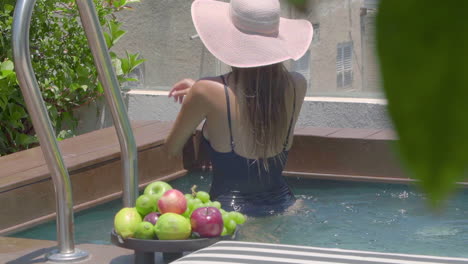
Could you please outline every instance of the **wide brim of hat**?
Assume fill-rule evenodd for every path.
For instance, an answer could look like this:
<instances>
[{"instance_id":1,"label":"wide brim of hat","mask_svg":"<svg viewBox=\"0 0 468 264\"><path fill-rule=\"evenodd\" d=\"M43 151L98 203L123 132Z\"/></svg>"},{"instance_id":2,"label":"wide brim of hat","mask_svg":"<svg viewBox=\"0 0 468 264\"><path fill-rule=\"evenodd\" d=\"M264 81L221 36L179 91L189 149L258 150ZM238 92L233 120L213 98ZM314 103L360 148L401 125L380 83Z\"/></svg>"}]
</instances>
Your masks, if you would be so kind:
<instances>
[{"instance_id":1,"label":"wide brim of hat","mask_svg":"<svg viewBox=\"0 0 468 264\"><path fill-rule=\"evenodd\" d=\"M301 20L281 18L278 35L270 36L241 32L231 21L229 7L229 3L212 0L195 0L192 4L191 10L193 22L199 36L206 47L216 58L228 65L241 68L248 68L269 65L285 61L289 59L297 60L303 56L309 48L313 34L313 29L311 23L306 20Z\"/></svg>"}]
</instances>

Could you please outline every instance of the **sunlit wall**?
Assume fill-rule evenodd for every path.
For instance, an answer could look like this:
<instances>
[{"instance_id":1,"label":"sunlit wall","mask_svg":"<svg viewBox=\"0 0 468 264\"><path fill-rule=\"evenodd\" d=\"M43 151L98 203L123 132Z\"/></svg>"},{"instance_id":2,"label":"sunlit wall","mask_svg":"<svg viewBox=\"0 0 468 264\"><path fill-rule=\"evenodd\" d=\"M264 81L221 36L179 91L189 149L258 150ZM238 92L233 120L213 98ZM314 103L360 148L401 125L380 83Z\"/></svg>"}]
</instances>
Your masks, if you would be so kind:
<instances>
[{"instance_id":1,"label":"sunlit wall","mask_svg":"<svg viewBox=\"0 0 468 264\"><path fill-rule=\"evenodd\" d=\"M309 51L299 61L290 61L286 63L290 69L301 72L309 81L308 96L370 97L368 98L382 98L377 62L374 50L375 46L374 35L374 22L378 0L312 0L307 11L302 13L287 5L286 1L282 1L282 15L286 17L307 19L313 24L315 32ZM141 81L137 83L128 83L125 88L155 90L168 90L176 81L187 77L195 79L205 76L216 75L229 71L229 67L218 61L204 48L199 38L190 39L196 32L191 20L190 7L192 1L182 0L141 0L141 2L133 4L134 10L121 12L119 17L128 33L121 40L115 50L121 52L126 49L132 52L139 52L146 62L134 72Z\"/></svg>"}]
</instances>

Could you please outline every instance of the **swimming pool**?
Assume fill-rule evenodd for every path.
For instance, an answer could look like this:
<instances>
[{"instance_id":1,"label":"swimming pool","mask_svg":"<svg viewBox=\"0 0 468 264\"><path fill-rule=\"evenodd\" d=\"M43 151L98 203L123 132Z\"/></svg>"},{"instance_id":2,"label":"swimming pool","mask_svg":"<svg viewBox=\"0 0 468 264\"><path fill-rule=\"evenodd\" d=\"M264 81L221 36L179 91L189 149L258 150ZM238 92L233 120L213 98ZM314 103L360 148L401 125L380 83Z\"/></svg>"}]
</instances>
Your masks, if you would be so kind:
<instances>
[{"instance_id":1,"label":"swimming pool","mask_svg":"<svg viewBox=\"0 0 468 264\"><path fill-rule=\"evenodd\" d=\"M458 257L468 257L468 189L459 190L440 212L431 212L426 206L425 197L412 186L405 185L288 178L288 181L297 197L302 200L301 205L293 212L282 215L255 219L251 218L243 227L240 233L240 240L273 243L279 243L323 247L412 254ZM77 243L87 243L110 244L109 233L113 224L113 216L121 207L121 200L116 200L75 214L75 237ZM207 173L193 173L171 182L172 187L188 192L194 183L199 186L198 190L208 190L211 175ZM11 235L16 237L56 240L55 220L28 230Z\"/></svg>"}]
</instances>

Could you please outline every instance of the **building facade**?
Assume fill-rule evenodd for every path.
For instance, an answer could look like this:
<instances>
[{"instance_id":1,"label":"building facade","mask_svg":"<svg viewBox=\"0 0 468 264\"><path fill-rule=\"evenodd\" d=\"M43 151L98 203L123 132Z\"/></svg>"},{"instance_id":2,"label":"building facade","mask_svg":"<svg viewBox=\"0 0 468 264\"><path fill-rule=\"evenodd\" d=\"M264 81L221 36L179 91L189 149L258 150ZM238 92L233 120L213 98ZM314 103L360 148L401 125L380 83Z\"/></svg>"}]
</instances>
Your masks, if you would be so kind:
<instances>
[{"instance_id":1,"label":"building facade","mask_svg":"<svg viewBox=\"0 0 468 264\"><path fill-rule=\"evenodd\" d=\"M379 0L310 0L306 12L299 11L282 1L282 15L286 17L308 19L314 26L314 37L309 50L299 61L290 61L285 64L292 70L301 72L309 82L308 96L372 97L381 97L378 64L375 53L375 17ZM135 52L139 52L146 61L135 73L140 79L140 83L128 84L131 88L166 90L183 77L196 79L204 76L217 75L229 71L229 67L214 58L204 47L199 38L191 39L196 33L191 20L190 11L191 1L177 0L143 1L134 5L134 11L122 12L119 17L128 33L121 40L115 50L122 53L125 49Z\"/></svg>"}]
</instances>

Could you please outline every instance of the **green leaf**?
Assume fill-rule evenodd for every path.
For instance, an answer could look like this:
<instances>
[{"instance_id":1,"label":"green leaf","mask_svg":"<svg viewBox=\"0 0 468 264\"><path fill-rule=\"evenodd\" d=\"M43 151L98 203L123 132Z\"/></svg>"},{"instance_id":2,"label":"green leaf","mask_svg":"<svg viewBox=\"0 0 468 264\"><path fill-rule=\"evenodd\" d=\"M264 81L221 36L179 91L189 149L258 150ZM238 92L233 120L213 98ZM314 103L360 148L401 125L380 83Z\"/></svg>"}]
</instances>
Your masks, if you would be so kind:
<instances>
[{"instance_id":1,"label":"green leaf","mask_svg":"<svg viewBox=\"0 0 468 264\"><path fill-rule=\"evenodd\" d=\"M54 106L50 106L48 110L52 122L57 119L58 113L57 108Z\"/></svg>"},{"instance_id":2,"label":"green leaf","mask_svg":"<svg viewBox=\"0 0 468 264\"><path fill-rule=\"evenodd\" d=\"M127 58L122 58L120 59L121 63L121 68L124 74L128 74L130 71L131 66L130 64L130 60ZM127 56L128 58L128 53Z\"/></svg>"},{"instance_id":3,"label":"green leaf","mask_svg":"<svg viewBox=\"0 0 468 264\"><path fill-rule=\"evenodd\" d=\"M139 55L139 53L137 53L131 54L127 52L127 65L125 65L125 68L124 73L127 74L131 73L135 68L145 61L145 59L138 59Z\"/></svg>"},{"instance_id":4,"label":"green leaf","mask_svg":"<svg viewBox=\"0 0 468 264\"><path fill-rule=\"evenodd\" d=\"M112 51L109 51L109 54L112 59L117 58L118 57L116 53Z\"/></svg>"},{"instance_id":5,"label":"green leaf","mask_svg":"<svg viewBox=\"0 0 468 264\"><path fill-rule=\"evenodd\" d=\"M4 7L4 13L7 14L11 13L14 9L14 6L13 5L5 4Z\"/></svg>"},{"instance_id":6,"label":"green leaf","mask_svg":"<svg viewBox=\"0 0 468 264\"><path fill-rule=\"evenodd\" d=\"M70 85L70 89L71 91L75 91L76 89L80 88L80 85L77 83L73 83L71 84Z\"/></svg>"},{"instance_id":7,"label":"green leaf","mask_svg":"<svg viewBox=\"0 0 468 264\"><path fill-rule=\"evenodd\" d=\"M126 31L121 29L120 28L122 24L116 21L112 21L112 20L108 22L109 31L110 33L112 46L116 44L119 39L126 33Z\"/></svg>"},{"instance_id":8,"label":"green leaf","mask_svg":"<svg viewBox=\"0 0 468 264\"><path fill-rule=\"evenodd\" d=\"M113 3L116 8L119 8L123 6L127 3L127 0L114 0L114 1Z\"/></svg>"},{"instance_id":9,"label":"green leaf","mask_svg":"<svg viewBox=\"0 0 468 264\"><path fill-rule=\"evenodd\" d=\"M11 70L11 72L14 68L14 65L12 61L7 60L7 61L2 62L0 68L0 70L4 71L7 70Z\"/></svg>"},{"instance_id":10,"label":"green leaf","mask_svg":"<svg viewBox=\"0 0 468 264\"><path fill-rule=\"evenodd\" d=\"M111 35L107 32L104 32L103 34L105 39L107 48L111 48L112 46L112 39Z\"/></svg>"},{"instance_id":11,"label":"green leaf","mask_svg":"<svg viewBox=\"0 0 468 264\"><path fill-rule=\"evenodd\" d=\"M90 74L88 69L85 67L81 65L78 65L76 68L76 70L78 77L82 77L85 78L89 77Z\"/></svg>"},{"instance_id":12,"label":"green leaf","mask_svg":"<svg viewBox=\"0 0 468 264\"><path fill-rule=\"evenodd\" d=\"M377 39L384 86L388 101L389 112L394 122L395 128L399 136L398 144L402 157L412 176L419 179L423 190L427 193L433 206L446 199L453 188L456 181L466 179L468 168L468 102L468 75L466 71L468 67L468 17L466 13L468 1L433 1L417 0L407 1L381 0L377 21Z\"/></svg>"},{"instance_id":13,"label":"green leaf","mask_svg":"<svg viewBox=\"0 0 468 264\"><path fill-rule=\"evenodd\" d=\"M28 145L33 144L38 142L37 138L35 136L31 136L26 134L20 133L22 134L17 134L16 140L17 144L22 145Z\"/></svg>"},{"instance_id":14,"label":"green leaf","mask_svg":"<svg viewBox=\"0 0 468 264\"><path fill-rule=\"evenodd\" d=\"M102 94L104 90L102 85L101 82L98 82L97 89L98 93L101 94Z\"/></svg>"}]
</instances>

